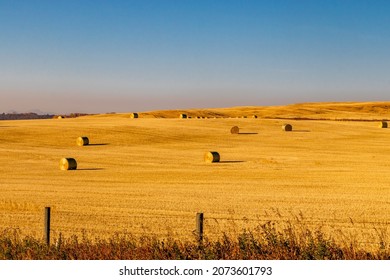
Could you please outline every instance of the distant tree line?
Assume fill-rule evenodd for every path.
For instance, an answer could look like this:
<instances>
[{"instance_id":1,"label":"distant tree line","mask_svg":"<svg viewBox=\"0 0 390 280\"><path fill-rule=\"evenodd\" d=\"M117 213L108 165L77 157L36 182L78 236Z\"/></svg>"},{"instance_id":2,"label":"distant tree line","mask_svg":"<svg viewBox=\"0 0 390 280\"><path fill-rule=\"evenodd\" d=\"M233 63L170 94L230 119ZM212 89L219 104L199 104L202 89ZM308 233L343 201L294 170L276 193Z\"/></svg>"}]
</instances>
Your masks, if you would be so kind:
<instances>
[{"instance_id":1,"label":"distant tree line","mask_svg":"<svg viewBox=\"0 0 390 280\"><path fill-rule=\"evenodd\" d=\"M29 112L31 113L4 113L0 114L0 120L17 120L36 119L47 119L56 118L59 116L57 115L48 114L38 115L40 114ZM73 118L86 115L88 114L80 113L72 113L68 115L62 115L63 118Z\"/></svg>"},{"instance_id":2,"label":"distant tree line","mask_svg":"<svg viewBox=\"0 0 390 280\"><path fill-rule=\"evenodd\" d=\"M0 114L0 120L13 120L32 119L48 119L53 118L53 115L45 114L47 115L39 115L35 113L4 113Z\"/></svg>"}]
</instances>

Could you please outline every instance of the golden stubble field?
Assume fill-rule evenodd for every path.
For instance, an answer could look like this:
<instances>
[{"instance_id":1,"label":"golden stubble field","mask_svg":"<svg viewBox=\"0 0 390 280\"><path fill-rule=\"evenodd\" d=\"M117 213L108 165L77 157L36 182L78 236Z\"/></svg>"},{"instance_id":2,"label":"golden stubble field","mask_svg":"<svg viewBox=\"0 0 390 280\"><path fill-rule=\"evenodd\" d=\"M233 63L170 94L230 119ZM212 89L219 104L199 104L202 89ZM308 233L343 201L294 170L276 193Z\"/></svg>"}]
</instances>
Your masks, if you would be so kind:
<instances>
[{"instance_id":1,"label":"golden stubble field","mask_svg":"<svg viewBox=\"0 0 390 280\"><path fill-rule=\"evenodd\" d=\"M388 236L390 216L390 129L378 128L378 122L310 120L294 120L238 118L196 119L150 118L129 119L129 114L100 115L58 120L0 121L0 228L19 228L23 234L41 236L43 231L43 212L45 206L52 207L52 230L54 235L86 234L105 238L117 232L129 232L135 235L155 234L160 237L192 238L197 211L205 214L205 234L211 238L225 231L230 233L271 221L281 222L294 221L334 234L348 237L368 246L379 239ZM79 164L76 171L60 171L59 160L64 157L74 157ZM219 151L222 162L211 164L203 162L203 154L208 151ZM75 145L78 136L88 136L91 144L82 148ZM293 125L293 132L283 132L281 126L287 122ZM230 134L230 127L239 125L241 134Z\"/></svg>"}]
</instances>

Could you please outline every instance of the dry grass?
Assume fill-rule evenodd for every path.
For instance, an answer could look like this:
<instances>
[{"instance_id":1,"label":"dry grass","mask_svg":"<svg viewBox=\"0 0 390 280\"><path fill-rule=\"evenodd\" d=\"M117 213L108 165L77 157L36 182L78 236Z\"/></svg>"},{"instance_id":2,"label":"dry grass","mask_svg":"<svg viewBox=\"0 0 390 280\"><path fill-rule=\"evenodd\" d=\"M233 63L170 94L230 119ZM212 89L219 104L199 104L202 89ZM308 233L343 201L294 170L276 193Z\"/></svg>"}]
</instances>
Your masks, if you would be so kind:
<instances>
[{"instance_id":1,"label":"dry grass","mask_svg":"<svg viewBox=\"0 0 390 280\"><path fill-rule=\"evenodd\" d=\"M130 233L116 233L109 237L104 239L97 237L92 239L83 234L79 236L64 237L57 235L49 246L41 239L23 235L18 229L0 231L0 260L123 260L127 259L134 260L245 260L390 260L390 245L383 243L378 243L377 247L369 252L358 245L351 239L343 237L343 243L336 242L333 237L325 234L319 229L313 230L309 228L299 218L295 223L288 222L279 230L272 221L260 224L255 228L251 230L244 229L233 235L228 232L223 232L217 238L209 239L206 235L200 242L196 236L188 240L177 239L169 235L165 239L154 235L147 235L136 237Z\"/></svg>"},{"instance_id":2,"label":"dry grass","mask_svg":"<svg viewBox=\"0 0 390 280\"><path fill-rule=\"evenodd\" d=\"M282 222L299 213L304 213L307 226L320 227L326 232L340 232L340 236L347 236L368 247L378 244L380 239L388 240L390 193L389 178L390 147L388 143L390 129L379 129L372 122L290 121L294 127L299 124L299 130L285 134L280 128L284 121L276 119L260 119L265 116L274 117L283 110L278 107L265 110L246 108L193 111L184 113L211 117L257 115L259 119L224 118L183 121L177 118L178 111L171 112L174 119L155 118L167 116L164 112L150 112L138 120L130 120L127 114L93 116L60 120L3 121L0 130L0 189L1 228L17 227L25 234L40 236L42 232L44 206L51 206L53 235L62 232L64 236L81 235L83 231L101 238L111 236L115 232L128 231L138 237L152 232L158 236L172 235L180 239L191 238L195 225L195 212L205 212L205 231L210 238L228 230L230 222L235 220L237 229L250 227L269 220ZM333 112L325 103L316 109L325 111L321 117L383 120L382 108L360 104L348 109L348 104L335 104ZM78 169L73 172L64 172L58 169L58 160L63 157L74 157L79 161ZM223 154L224 162L210 165L202 160L203 152L214 149ZM73 143L78 135L89 135L97 143L78 150ZM235 137L225 132L235 124L257 133ZM307 105L312 111L300 115L287 106L281 116L314 116L315 105Z\"/></svg>"}]
</instances>

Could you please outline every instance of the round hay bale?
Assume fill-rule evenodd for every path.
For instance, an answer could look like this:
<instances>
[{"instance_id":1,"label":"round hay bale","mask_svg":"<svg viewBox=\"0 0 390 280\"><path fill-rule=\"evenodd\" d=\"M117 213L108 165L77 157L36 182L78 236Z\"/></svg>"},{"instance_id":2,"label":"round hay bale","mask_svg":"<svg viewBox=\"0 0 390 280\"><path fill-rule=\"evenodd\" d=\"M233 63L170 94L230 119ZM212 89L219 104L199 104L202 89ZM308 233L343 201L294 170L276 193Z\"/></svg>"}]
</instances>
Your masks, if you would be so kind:
<instances>
[{"instance_id":1,"label":"round hay bale","mask_svg":"<svg viewBox=\"0 0 390 280\"><path fill-rule=\"evenodd\" d=\"M138 113L131 113L130 118L134 118L132 119L137 118L139 117L138 114Z\"/></svg>"},{"instance_id":2,"label":"round hay bale","mask_svg":"<svg viewBox=\"0 0 390 280\"><path fill-rule=\"evenodd\" d=\"M198 117L197 115L196 119L200 119L199 115Z\"/></svg>"},{"instance_id":3,"label":"round hay bale","mask_svg":"<svg viewBox=\"0 0 390 280\"><path fill-rule=\"evenodd\" d=\"M77 168L77 163L75 159L73 158L62 158L60 161L60 170L76 170Z\"/></svg>"},{"instance_id":4,"label":"round hay bale","mask_svg":"<svg viewBox=\"0 0 390 280\"><path fill-rule=\"evenodd\" d=\"M386 121L382 121L381 123L380 121L379 127L382 128L388 128L388 123Z\"/></svg>"},{"instance_id":5,"label":"round hay bale","mask_svg":"<svg viewBox=\"0 0 390 280\"><path fill-rule=\"evenodd\" d=\"M187 117L187 115L185 114L180 114L179 118L180 117L182 119L186 119Z\"/></svg>"},{"instance_id":6,"label":"round hay bale","mask_svg":"<svg viewBox=\"0 0 390 280\"><path fill-rule=\"evenodd\" d=\"M58 116L57 119L63 119L65 117L61 116Z\"/></svg>"},{"instance_id":7,"label":"round hay bale","mask_svg":"<svg viewBox=\"0 0 390 280\"><path fill-rule=\"evenodd\" d=\"M218 152L213 151L205 153L204 158L205 162L211 163L215 162L219 162L220 160L220 156Z\"/></svg>"},{"instance_id":8,"label":"round hay bale","mask_svg":"<svg viewBox=\"0 0 390 280\"><path fill-rule=\"evenodd\" d=\"M79 146L84 146L89 145L89 141L88 137L84 136L80 137L79 136L76 140L76 144Z\"/></svg>"},{"instance_id":9,"label":"round hay bale","mask_svg":"<svg viewBox=\"0 0 390 280\"><path fill-rule=\"evenodd\" d=\"M257 115L253 115L252 118L258 118Z\"/></svg>"},{"instance_id":10,"label":"round hay bale","mask_svg":"<svg viewBox=\"0 0 390 280\"><path fill-rule=\"evenodd\" d=\"M283 131L292 131L292 125L288 124L284 124L282 127Z\"/></svg>"},{"instance_id":11,"label":"round hay bale","mask_svg":"<svg viewBox=\"0 0 390 280\"><path fill-rule=\"evenodd\" d=\"M239 127L237 126L233 126L230 131L232 135L233 134L239 134Z\"/></svg>"}]
</instances>

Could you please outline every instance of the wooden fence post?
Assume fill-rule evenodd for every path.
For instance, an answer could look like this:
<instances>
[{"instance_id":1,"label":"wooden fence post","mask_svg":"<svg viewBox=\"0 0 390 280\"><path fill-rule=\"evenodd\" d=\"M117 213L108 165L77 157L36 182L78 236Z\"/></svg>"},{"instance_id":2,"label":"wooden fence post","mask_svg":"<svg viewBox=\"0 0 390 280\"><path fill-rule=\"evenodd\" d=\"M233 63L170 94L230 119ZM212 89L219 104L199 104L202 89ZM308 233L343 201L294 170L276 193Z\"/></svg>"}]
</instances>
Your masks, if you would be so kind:
<instances>
[{"instance_id":1,"label":"wooden fence post","mask_svg":"<svg viewBox=\"0 0 390 280\"><path fill-rule=\"evenodd\" d=\"M50 213L51 208L49 207L45 207L44 218L44 239L47 245L50 245Z\"/></svg>"},{"instance_id":2,"label":"wooden fence post","mask_svg":"<svg viewBox=\"0 0 390 280\"><path fill-rule=\"evenodd\" d=\"M197 213L196 216L196 231L199 243L200 242L202 242L203 238L203 226L204 214L202 213Z\"/></svg>"}]
</instances>

